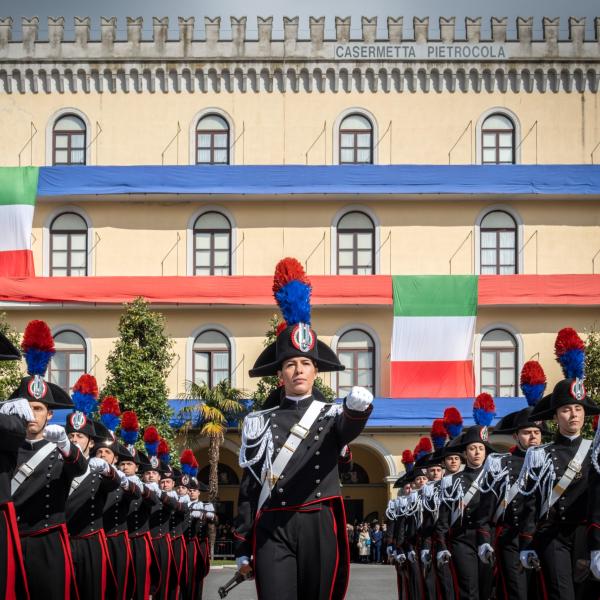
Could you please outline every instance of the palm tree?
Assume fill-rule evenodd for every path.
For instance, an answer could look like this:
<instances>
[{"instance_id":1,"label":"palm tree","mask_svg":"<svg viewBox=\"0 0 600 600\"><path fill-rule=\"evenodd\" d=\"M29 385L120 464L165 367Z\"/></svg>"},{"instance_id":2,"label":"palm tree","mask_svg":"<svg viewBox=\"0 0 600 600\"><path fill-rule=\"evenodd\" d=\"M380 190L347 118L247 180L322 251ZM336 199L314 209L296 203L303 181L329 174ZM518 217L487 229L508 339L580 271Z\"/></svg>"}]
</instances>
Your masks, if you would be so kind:
<instances>
[{"instance_id":1,"label":"palm tree","mask_svg":"<svg viewBox=\"0 0 600 600\"><path fill-rule=\"evenodd\" d=\"M187 440L190 430L200 428L199 434L209 439L208 457L209 461L209 501L215 502L218 495L218 468L220 453L220 447L223 443L228 421L241 415L246 410L243 393L238 389L231 387L229 380L223 380L211 388L203 383L197 384L193 382L188 382L188 392L181 397L187 403L181 410L179 415L182 421L181 431Z\"/></svg>"}]
</instances>

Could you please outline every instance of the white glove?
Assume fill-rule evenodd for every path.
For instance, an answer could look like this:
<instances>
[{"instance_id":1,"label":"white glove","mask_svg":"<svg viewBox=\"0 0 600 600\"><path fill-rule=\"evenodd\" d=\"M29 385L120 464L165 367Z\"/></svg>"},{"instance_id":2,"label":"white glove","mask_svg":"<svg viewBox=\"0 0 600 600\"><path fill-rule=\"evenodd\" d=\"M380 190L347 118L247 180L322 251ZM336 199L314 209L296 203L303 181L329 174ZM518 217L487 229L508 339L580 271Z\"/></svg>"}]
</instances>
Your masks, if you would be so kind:
<instances>
[{"instance_id":1,"label":"white glove","mask_svg":"<svg viewBox=\"0 0 600 600\"><path fill-rule=\"evenodd\" d=\"M236 558L236 566L238 571L243 566L249 565L250 563L249 557L245 556L241 556Z\"/></svg>"},{"instance_id":2,"label":"white glove","mask_svg":"<svg viewBox=\"0 0 600 600\"><path fill-rule=\"evenodd\" d=\"M600 579L600 550L595 550L591 552L591 559L590 568L593 575L596 579Z\"/></svg>"},{"instance_id":3,"label":"white glove","mask_svg":"<svg viewBox=\"0 0 600 600\"><path fill-rule=\"evenodd\" d=\"M105 476L109 475L111 471L110 465L103 459L96 457L92 457L89 461L88 465L91 473L98 473Z\"/></svg>"},{"instance_id":4,"label":"white glove","mask_svg":"<svg viewBox=\"0 0 600 600\"><path fill-rule=\"evenodd\" d=\"M421 562L425 565L429 564L431 560L430 552L431 551L427 549L423 549L420 554Z\"/></svg>"},{"instance_id":5,"label":"white glove","mask_svg":"<svg viewBox=\"0 0 600 600\"><path fill-rule=\"evenodd\" d=\"M159 486L158 483L154 482L150 482L144 484L147 489L159 495L161 491Z\"/></svg>"},{"instance_id":6,"label":"white glove","mask_svg":"<svg viewBox=\"0 0 600 600\"><path fill-rule=\"evenodd\" d=\"M371 404L373 400L373 396L367 389L358 386L354 386L345 401L347 407L352 410L360 412L364 412Z\"/></svg>"},{"instance_id":7,"label":"white glove","mask_svg":"<svg viewBox=\"0 0 600 600\"><path fill-rule=\"evenodd\" d=\"M451 558L451 553L447 550L442 550L437 553L436 558L438 567L441 567L449 563L449 562Z\"/></svg>"},{"instance_id":8,"label":"white glove","mask_svg":"<svg viewBox=\"0 0 600 600\"><path fill-rule=\"evenodd\" d=\"M189 505L191 501L190 500L189 495L186 494L178 497L178 499L180 503L184 504Z\"/></svg>"},{"instance_id":9,"label":"white glove","mask_svg":"<svg viewBox=\"0 0 600 600\"><path fill-rule=\"evenodd\" d=\"M35 420L28 400L22 398L18 398L13 400L4 402L0 405L0 414L11 415L15 415L20 417L27 422L31 422Z\"/></svg>"},{"instance_id":10,"label":"white glove","mask_svg":"<svg viewBox=\"0 0 600 600\"><path fill-rule=\"evenodd\" d=\"M209 503L204 504L204 509L206 512L206 519L209 520L214 520L215 516L214 507L212 503L208 502Z\"/></svg>"},{"instance_id":11,"label":"white glove","mask_svg":"<svg viewBox=\"0 0 600 600\"><path fill-rule=\"evenodd\" d=\"M120 470L113 467L114 470L120 482L120 486L124 489L128 489L129 487L129 482L130 484L128 477L121 471Z\"/></svg>"},{"instance_id":12,"label":"white glove","mask_svg":"<svg viewBox=\"0 0 600 600\"><path fill-rule=\"evenodd\" d=\"M167 497L169 497L175 500L179 500L179 498L177 494L174 490L169 490L171 491L166 492Z\"/></svg>"},{"instance_id":13,"label":"white glove","mask_svg":"<svg viewBox=\"0 0 600 600\"><path fill-rule=\"evenodd\" d=\"M494 554L494 550L492 546L488 543L483 543L478 548L478 555L480 560L485 564L490 564L492 558Z\"/></svg>"},{"instance_id":14,"label":"white glove","mask_svg":"<svg viewBox=\"0 0 600 600\"><path fill-rule=\"evenodd\" d=\"M527 569L531 569L534 568L533 561L539 561L538 555L537 555L536 551L532 550L525 550L520 552L519 558L522 566Z\"/></svg>"},{"instance_id":15,"label":"white glove","mask_svg":"<svg viewBox=\"0 0 600 600\"><path fill-rule=\"evenodd\" d=\"M405 561L406 563L406 556L404 553L400 553L396 555L396 559L399 564L402 565Z\"/></svg>"},{"instance_id":16,"label":"white glove","mask_svg":"<svg viewBox=\"0 0 600 600\"><path fill-rule=\"evenodd\" d=\"M66 433L65 428L59 425L50 424L46 426L43 432L43 437L50 442L55 443L60 451L64 454L68 454L71 445Z\"/></svg>"},{"instance_id":17,"label":"white glove","mask_svg":"<svg viewBox=\"0 0 600 600\"><path fill-rule=\"evenodd\" d=\"M395 553L393 549L393 546L390 545L386 547L386 554L389 556L393 556Z\"/></svg>"},{"instance_id":18,"label":"white glove","mask_svg":"<svg viewBox=\"0 0 600 600\"><path fill-rule=\"evenodd\" d=\"M128 477L129 481L133 483L142 494L143 492L143 484L137 475L133 475Z\"/></svg>"},{"instance_id":19,"label":"white glove","mask_svg":"<svg viewBox=\"0 0 600 600\"><path fill-rule=\"evenodd\" d=\"M412 563L415 563L416 561L416 552L413 550L412 550L408 552L407 557L408 561Z\"/></svg>"}]
</instances>

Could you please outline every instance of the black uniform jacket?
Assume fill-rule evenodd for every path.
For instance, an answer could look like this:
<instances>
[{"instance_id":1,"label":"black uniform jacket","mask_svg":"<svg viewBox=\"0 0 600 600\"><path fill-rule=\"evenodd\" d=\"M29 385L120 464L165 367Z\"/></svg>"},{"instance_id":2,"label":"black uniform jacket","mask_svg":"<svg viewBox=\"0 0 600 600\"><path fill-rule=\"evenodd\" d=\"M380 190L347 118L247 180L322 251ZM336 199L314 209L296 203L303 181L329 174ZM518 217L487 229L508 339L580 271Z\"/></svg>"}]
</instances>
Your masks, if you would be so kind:
<instances>
[{"instance_id":1,"label":"black uniform jacket","mask_svg":"<svg viewBox=\"0 0 600 600\"><path fill-rule=\"evenodd\" d=\"M499 482L494 489L481 494L480 507L477 517L478 521L478 545L491 542L493 531L497 525L499 539L512 539L519 536L523 520L524 497L518 493L506 508L500 516L497 523L493 522L494 516L504 496L518 480L526 453L517 446L509 455L502 457L501 462L502 469L508 468L507 489L501 493Z\"/></svg>"},{"instance_id":2,"label":"black uniform jacket","mask_svg":"<svg viewBox=\"0 0 600 600\"><path fill-rule=\"evenodd\" d=\"M72 480L86 471L87 461L77 445L71 444L68 454L64 457L56 447L36 468L23 484L18 488L13 497L19 528L20 534L29 534L53 527L65 523L65 507ZM18 453L17 464L20 465L28 461L37 451L50 442L43 439L31 442L26 440L22 443Z\"/></svg>"},{"instance_id":3,"label":"black uniform jacket","mask_svg":"<svg viewBox=\"0 0 600 600\"><path fill-rule=\"evenodd\" d=\"M127 527L130 537L138 537L150 531L149 521L151 512L153 506L160 504L160 498L153 492L145 487L140 497L134 496L129 504L127 519Z\"/></svg>"},{"instance_id":4,"label":"black uniform jacket","mask_svg":"<svg viewBox=\"0 0 600 600\"><path fill-rule=\"evenodd\" d=\"M70 537L83 537L97 532L103 528L103 513L108 495L119 487L119 479L111 469L111 473L108 477L96 473L90 473L81 481L79 486L69 495L66 507L67 526Z\"/></svg>"},{"instance_id":5,"label":"black uniform jacket","mask_svg":"<svg viewBox=\"0 0 600 600\"><path fill-rule=\"evenodd\" d=\"M137 498L141 498L141 493L133 483L131 483L126 491L120 486L108 494L103 513L103 527L107 535L111 535L121 533L128 530L128 525L127 520L132 502Z\"/></svg>"},{"instance_id":6,"label":"black uniform jacket","mask_svg":"<svg viewBox=\"0 0 600 600\"><path fill-rule=\"evenodd\" d=\"M520 549L528 549L533 542L534 535L552 535L559 530L563 529L571 531L574 527L585 523L588 511L588 496L589 484L588 479L591 469L591 450L582 463L582 468L555 504L544 515L540 515L542 500L537 492L525 499L522 531L520 539ZM564 473L568 465L575 455L583 438L578 436L573 441L557 432L554 442L545 446L545 450L552 460L556 477L554 483L556 485Z\"/></svg>"},{"instance_id":7,"label":"black uniform jacket","mask_svg":"<svg viewBox=\"0 0 600 600\"><path fill-rule=\"evenodd\" d=\"M436 524L434 537L437 544L438 550L448 550L447 544L449 535L453 538L458 538L468 530L475 530L478 526L478 514L481 494L478 490L464 509L462 517L458 517L452 526L451 523L452 511L446 503L442 502L440 506L439 516ZM481 471L482 467L476 469L466 466L464 470L456 474L452 475L452 486L458 478L464 495L470 489L473 482L477 477Z\"/></svg>"},{"instance_id":8,"label":"black uniform jacket","mask_svg":"<svg viewBox=\"0 0 600 600\"><path fill-rule=\"evenodd\" d=\"M25 438L26 432L26 426L25 421L16 415L8 415L0 414L0 504L3 504L11 500L11 481L17 462L17 457L19 449Z\"/></svg>"},{"instance_id":9,"label":"black uniform jacket","mask_svg":"<svg viewBox=\"0 0 600 600\"><path fill-rule=\"evenodd\" d=\"M333 417L324 416L332 405L326 405L284 470L269 498L261 510L296 508L330 499L339 499L339 507L343 512L338 467L338 458L341 450L361 433L371 412L372 406L363 412L350 410L344 405L342 411ZM236 556L251 556L255 522L261 485L246 468L241 481L238 504L238 515L235 521ZM298 423L313 400L312 396L298 402L283 397L279 407L268 413L274 448L273 461L288 437L292 426ZM345 537L346 526L344 518L341 527ZM261 463L253 467L260 474Z\"/></svg>"},{"instance_id":10,"label":"black uniform jacket","mask_svg":"<svg viewBox=\"0 0 600 600\"><path fill-rule=\"evenodd\" d=\"M590 552L600 550L600 476L595 468L591 467L589 473L588 510L588 532L587 539Z\"/></svg>"}]
</instances>

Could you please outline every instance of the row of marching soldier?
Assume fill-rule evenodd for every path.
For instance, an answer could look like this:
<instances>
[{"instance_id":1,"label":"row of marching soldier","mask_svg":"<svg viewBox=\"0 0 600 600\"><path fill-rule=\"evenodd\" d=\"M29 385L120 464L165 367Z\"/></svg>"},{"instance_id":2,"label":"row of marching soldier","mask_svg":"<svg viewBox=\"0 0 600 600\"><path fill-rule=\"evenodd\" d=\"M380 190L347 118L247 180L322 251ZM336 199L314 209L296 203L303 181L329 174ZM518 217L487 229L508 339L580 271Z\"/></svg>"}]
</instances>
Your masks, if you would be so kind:
<instances>
[{"instance_id":1,"label":"row of marching soldier","mask_svg":"<svg viewBox=\"0 0 600 600\"><path fill-rule=\"evenodd\" d=\"M54 352L54 341L46 323L32 320L26 328L22 345L29 373L7 401L0 404L0 600L54 599L87 600L99 599L142 600L150 597L165 600L200 599L204 580L209 568L208 523L215 518L213 504L200 501L200 493L208 488L197 480L198 464L191 450L184 450L180 457L181 469L171 466L169 446L152 426L144 431L145 454L134 447L140 433L136 415L132 410L121 414L117 398L107 397L98 405L98 389L94 376L84 375L76 382L71 398L62 388L43 379ZM22 355L4 336L0 336L0 360L18 360ZM71 409L64 426L50 422L56 409Z\"/></svg>"},{"instance_id":2,"label":"row of marching soldier","mask_svg":"<svg viewBox=\"0 0 600 600\"><path fill-rule=\"evenodd\" d=\"M600 598L600 434L596 432L593 441L582 436L586 418L600 414L600 407L588 397L584 382L585 355L583 342L575 330L566 327L557 334L554 351L565 377L545 396L546 378L540 363L532 360L524 364L519 381L528 406L506 415L489 431L496 413L493 397L482 392L472 405L475 425L463 430L463 419L455 407L447 407L442 418L433 421L430 437L421 438L413 452L406 450L402 459L407 471L397 480L398 497L390 501L386 512L394 538L387 552L397 572L398 599L465 600L511 599L592 600ZM504 452L493 446L503 440L502 436L512 436L512 447Z\"/></svg>"}]
</instances>

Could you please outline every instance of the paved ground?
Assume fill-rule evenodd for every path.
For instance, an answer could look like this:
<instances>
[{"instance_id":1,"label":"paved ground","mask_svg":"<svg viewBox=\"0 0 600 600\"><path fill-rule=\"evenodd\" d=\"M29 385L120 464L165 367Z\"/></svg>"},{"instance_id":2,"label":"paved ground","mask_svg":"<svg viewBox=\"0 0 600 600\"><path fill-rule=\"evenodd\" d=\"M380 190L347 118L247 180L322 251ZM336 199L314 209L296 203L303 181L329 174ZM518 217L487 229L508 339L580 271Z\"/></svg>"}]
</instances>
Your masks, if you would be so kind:
<instances>
[{"instance_id":1,"label":"paved ground","mask_svg":"<svg viewBox=\"0 0 600 600\"><path fill-rule=\"evenodd\" d=\"M351 564L351 580L346 600L377 600L394 598L396 593L395 572L393 566L375 565L367 565ZM208 577L205 581L203 600L219 600L218 589L234 575L234 568L212 569ZM228 600L257 600L254 582L245 582L236 588L227 596Z\"/></svg>"}]
</instances>

